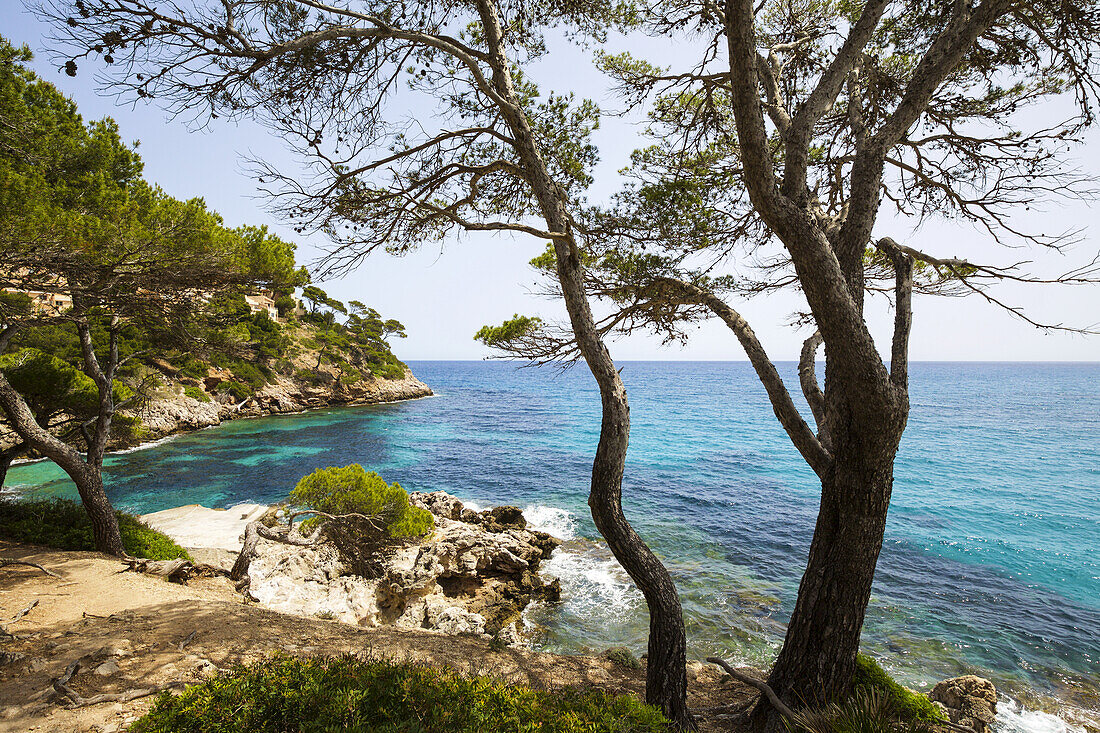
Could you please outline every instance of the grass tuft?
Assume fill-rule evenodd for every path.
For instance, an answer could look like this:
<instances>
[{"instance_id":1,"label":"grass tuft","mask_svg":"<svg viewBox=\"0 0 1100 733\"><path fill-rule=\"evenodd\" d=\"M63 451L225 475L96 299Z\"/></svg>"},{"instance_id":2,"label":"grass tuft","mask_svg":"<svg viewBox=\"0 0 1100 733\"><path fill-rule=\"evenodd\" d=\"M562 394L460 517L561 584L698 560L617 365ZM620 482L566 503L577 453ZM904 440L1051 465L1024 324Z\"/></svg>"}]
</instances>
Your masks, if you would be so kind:
<instances>
[{"instance_id":1,"label":"grass tuft","mask_svg":"<svg viewBox=\"0 0 1100 733\"><path fill-rule=\"evenodd\" d=\"M863 654L858 654L856 664L856 670L853 681L853 691L856 695L861 692L879 691L884 701L896 714L899 720L915 722L934 722L942 720L942 716L930 700L923 696L906 688L891 678L887 672L872 658Z\"/></svg>"},{"instance_id":2,"label":"grass tuft","mask_svg":"<svg viewBox=\"0 0 1100 733\"><path fill-rule=\"evenodd\" d=\"M835 703L816 708L799 711L794 718L784 721L789 733L932 733L933 729L930 722L904 718L891 697L880 688L872 687L857 688L851 699L841 704Z\"/></svg>"}]
</instances>

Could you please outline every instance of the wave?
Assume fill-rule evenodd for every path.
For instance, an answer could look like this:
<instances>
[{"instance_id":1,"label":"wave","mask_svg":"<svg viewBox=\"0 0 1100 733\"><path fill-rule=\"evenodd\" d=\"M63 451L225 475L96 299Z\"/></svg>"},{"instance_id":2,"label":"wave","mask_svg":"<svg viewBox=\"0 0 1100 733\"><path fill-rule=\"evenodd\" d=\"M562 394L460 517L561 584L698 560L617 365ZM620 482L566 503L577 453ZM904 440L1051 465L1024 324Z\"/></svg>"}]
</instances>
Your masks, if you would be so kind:
<instances>
[{"instance_id":1,"label":"wave","mask_svg":"<svg viewBox=\"0 0 1100 733\"><path fill-rule=\"evenodd\" d=\"M1085 733L1085 728L1073 724L1053 714L1036 710L1025 709L1018 701L1002 696L998 702L995 729L998 733Z\"/></svg>"},{"instance_id":2,"label":"wave","mask_svg":"<svg viewBox=\"0 0 1100 733\"><path fill-rule=\"evenodd\" d=\"M175 433L156 440L146 442L129 448L112 451L107 456L121 455L128 454L165 444L175 439L181 435L180 433Z\"/></svg>"},{"instance_id":3,"label":"wave","mask_svg":"<svg viewBox=\"0 0 1100 733\"><path fill-rule=\"evenodd\" d=\"M540 567L540 574L560 580L563 611L581 617L600 618L610 620L627 615L638 606L641 596L617 561L610 554L605 545L588 542L577 538L578 520L572 512L553 506L534 504L522 510L530 529L544 532L562 540L565 544L554 552Z\"/></svg>"},{"instance_id":4,"label":"wave","mask_svg":"<svg viewBox=\"0 0 1100 733\"><path fill-rule=\"evenodd\" d=\"M528 529L544 532L565 542L576 538L577 520L571 512L555 507L543 505L530 505L523 510L523 514L528 523Z\"/></svg>"}]
</instances>

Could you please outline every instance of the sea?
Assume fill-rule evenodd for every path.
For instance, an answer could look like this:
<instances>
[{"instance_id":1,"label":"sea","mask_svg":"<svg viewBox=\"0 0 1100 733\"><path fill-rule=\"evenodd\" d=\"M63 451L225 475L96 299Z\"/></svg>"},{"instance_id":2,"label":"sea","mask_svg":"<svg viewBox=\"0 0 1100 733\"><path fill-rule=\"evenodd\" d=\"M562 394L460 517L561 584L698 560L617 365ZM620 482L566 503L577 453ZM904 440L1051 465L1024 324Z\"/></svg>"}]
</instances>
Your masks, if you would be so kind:
<instances>
[{"instance_id":1,"label":"sea","mask_svg":"<svg viewBox=\"0 0 1100 733\"><path fill-rule=\"evenodd\" d=\"M1054 733L1100 728L1100 363L916 363L911 366L911 416L897 459L893 501L861 646L904 683L922 691L945 677L973 673L991 678L1003 693L998 727L1005 732ZM437 394L421 400L235 421L108 457L105 468L108 493L117 506L139 514L192 503L213 507L282 500L300 477L319 467L358 463L411 491L446 491L478 507L518 505L533 525L567 541L544 568L563 583L562 603L528 608L527 619L539 629L534 646L555 652L590 652L621 645L644 652L647 626L645 604L596 532L585 502L600 420L598 391L586 368L523 367L513 363L424 361L409 365ZM806 558L819 500L819 485L774 418L764 391L747 362L664 362L621 363L631 402L632 432L623 494L626 514L675 577L683 603L691 658L720 655L735 663L767 668L780 646ZM73 487L52 463L16 465L9 474L6 490L29 495L76 495ZM796 394L797 364L776 365Z\"/></svg>"}]
</instances>

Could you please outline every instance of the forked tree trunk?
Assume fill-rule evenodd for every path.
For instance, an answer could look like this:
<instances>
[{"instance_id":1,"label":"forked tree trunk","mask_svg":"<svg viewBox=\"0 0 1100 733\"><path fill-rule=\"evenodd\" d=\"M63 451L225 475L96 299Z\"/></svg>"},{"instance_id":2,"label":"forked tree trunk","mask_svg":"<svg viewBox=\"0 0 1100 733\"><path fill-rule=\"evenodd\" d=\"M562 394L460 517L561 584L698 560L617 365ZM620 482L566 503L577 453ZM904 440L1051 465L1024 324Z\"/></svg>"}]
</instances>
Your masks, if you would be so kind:
<instances>
[{"instance_id":1,"label":"forked tree trunk","mask_svg":"<svg viewBox=\"0 0 1100 733\"><path fill-rule=\"evenodd\" d=\"M881 429L870 435L834 434L834 463L822 479L821 504L806 566L782 649L767 681L784 702L796 709L844 699L850 692L860 638L885 529L892 488L894 456L905 420L904 414L885 415ZM782 730L775 712L768 706L755 717L769 730Z\"/></svg>"}]
</instances>

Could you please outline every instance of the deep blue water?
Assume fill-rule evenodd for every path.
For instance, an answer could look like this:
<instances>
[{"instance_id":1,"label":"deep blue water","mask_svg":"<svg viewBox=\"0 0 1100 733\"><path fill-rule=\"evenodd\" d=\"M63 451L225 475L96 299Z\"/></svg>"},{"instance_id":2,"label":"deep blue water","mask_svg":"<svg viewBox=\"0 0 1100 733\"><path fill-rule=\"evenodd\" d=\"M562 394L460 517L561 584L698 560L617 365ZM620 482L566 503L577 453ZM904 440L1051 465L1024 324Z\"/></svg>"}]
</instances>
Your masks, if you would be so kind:
<instances>
[{"instance_id":1,"label":"deep blue water","mask_svg":"<svg viewBox=\"0 0 1100 733\"><path fill-rule=\"evenodd\" d=\"M1095 709L1100 665L1100 364L918 363L911 370L912 413L897 463L893 503L863 644L912 685L927 685L950 674L977 671L1020 693L1026 688ZM218 506L283 498L299 477L319 466L360 463L411 490L443 490L481 504L517 504L557 533L576 538L550 566L563 576L567 599L560 607L536 609L530 617L546 627L540 643L550 650L583 650L623 643L644 648L645 607L599 542L584 501L599 422L598 392L586 370L522 369L504 362L414 362L409 366L439 394L426 400L233 422L107 460L109 494L119 507L143 513L190 503ZM632 402L633 433L624 492L627 513L673 571L684 599L692 656L717 653L762 666L777 649L803 567L817 507L816 479L782 432L748 363L632 362L622 369ZM60 471L47 462L14 467L7 482L27 492L73 493ZM790 385L797 385L794 363L778 365Z\"/></svg>"}]
</instances>

